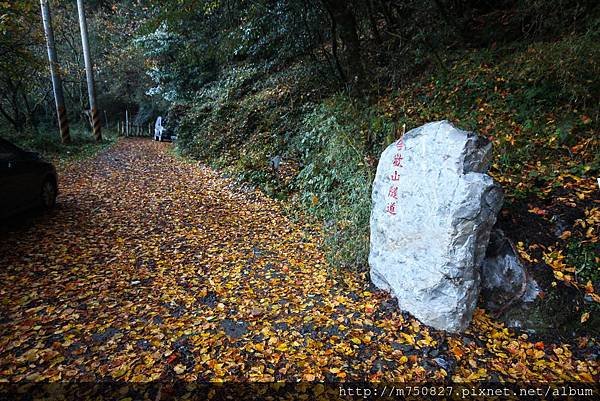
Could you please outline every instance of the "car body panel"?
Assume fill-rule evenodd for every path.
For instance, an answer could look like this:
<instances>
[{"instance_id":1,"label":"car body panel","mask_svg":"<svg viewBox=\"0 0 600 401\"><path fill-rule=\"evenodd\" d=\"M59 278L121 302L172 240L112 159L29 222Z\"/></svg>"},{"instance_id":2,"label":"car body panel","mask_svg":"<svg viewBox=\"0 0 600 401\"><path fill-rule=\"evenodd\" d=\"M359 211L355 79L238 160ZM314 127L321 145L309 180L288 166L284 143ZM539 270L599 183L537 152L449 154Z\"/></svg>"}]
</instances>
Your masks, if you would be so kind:
<instances>
[{"instance_id":1,"label":"car body panel","mask_svg":"<svg viewBox=\"0 0 600 401\"><path fill-rule=\"evenodd\" d=\"M57 175L54 166L50 163L41 159L36 153L28 152L19 148L7 141L0 138L0 219L5 218L30 208L40 205L41 189L44 182L49 178L57 185Z\"/></svg>"}]
</instances>

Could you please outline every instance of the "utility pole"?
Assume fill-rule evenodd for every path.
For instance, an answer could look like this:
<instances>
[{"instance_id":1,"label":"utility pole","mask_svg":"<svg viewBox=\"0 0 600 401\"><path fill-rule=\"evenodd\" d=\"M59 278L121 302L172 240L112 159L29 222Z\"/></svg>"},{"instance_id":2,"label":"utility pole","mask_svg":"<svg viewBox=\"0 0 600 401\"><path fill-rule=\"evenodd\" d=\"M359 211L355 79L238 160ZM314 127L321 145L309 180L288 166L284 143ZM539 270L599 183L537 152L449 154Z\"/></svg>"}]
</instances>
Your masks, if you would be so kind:
<instances>
[{"instance_id":1,"label":"utility pole","mask_svg":"<svg viewBox=\"0 0 600 401\"><path fill-rule=\"evenodd\" d=\"M71 139L70 136L68 118L65 106L63 90L55 44L52 25L50 9L48 0L40 0L42 14L42 18L46 40L49 63L55 101L58 122L62 143L69 143Z\"/></svg>"},{"instance_id":2,"label":"utility pole","mask_svg":"<svg viewBox=\"0 0 600 401\"><path fill-rule=\"evenodd\" d=\"M86 73L88 94L89 98L90 118L94 136L97 141L101 141L102 138L101 133L101 124L96 105L95 89L94 84L93 68L91 60L89 45L87 25L84 8L83 0L77 0L78 12L84 60Z\"/></svg>"}]
</instances>

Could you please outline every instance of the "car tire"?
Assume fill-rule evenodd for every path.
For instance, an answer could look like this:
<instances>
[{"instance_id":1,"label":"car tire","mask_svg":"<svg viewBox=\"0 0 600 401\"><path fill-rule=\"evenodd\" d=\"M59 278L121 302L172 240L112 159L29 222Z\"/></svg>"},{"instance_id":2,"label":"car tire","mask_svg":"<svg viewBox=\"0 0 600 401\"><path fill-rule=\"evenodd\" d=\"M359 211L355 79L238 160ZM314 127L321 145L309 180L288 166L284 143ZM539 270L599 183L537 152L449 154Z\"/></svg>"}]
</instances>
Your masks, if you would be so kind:
<instances>
[{"instance_id":1,"label":"car tire","mask_svg":"<svg viewBox=\"0 0 600 401\"><path fill-rule=\"evenodd\" d=\"M56 204L57 190L57 186L55 182L51 179L47 179L42 183L41 194L40 196L42 207L47 210L52 209Z\"/></svg>"}]
</instances>

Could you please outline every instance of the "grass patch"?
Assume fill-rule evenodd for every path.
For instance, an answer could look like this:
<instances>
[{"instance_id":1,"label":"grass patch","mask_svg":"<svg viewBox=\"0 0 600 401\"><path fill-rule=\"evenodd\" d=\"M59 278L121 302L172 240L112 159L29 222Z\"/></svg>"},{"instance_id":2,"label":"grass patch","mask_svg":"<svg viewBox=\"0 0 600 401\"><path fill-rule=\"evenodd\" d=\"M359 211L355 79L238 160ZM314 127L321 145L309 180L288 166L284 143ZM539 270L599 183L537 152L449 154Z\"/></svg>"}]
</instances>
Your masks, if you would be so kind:
<instances>
[{"instance_id":1,"label":"grass patch","mask_svg":"<svg viewBox=\"0 0 600 401\"><path fill-rule=\"evenodd\" d=\"M372 109L355 103L343 96L336 96L323 103L305 117L302 130L291 145L300 158L302 167L292 185L295 201L303 205L305 210L324 222L325 248L329 261L332 265L360 269L366 266L369 249L369 221L371 205L371 186L375 172L373 166L364 149L367 130L371 125ZM378 129L383 130L385 125L379 124Z\"/></svg>"},{"instance_id":2,"label":"grass patch","mask_svg":"<svg viewBox=\"0 0 600 401\"><path fill-rule=\"evenodd\" d=\"M26 150L34 151L39 153L45 158L59 165L75 161L92 157L101 151L111 146L116 142L118 135L116 131L108 129L102 129L103 140L97 143L88 127L79 125L70 126L71 143L67 144L62 143L57 129L53 127L41 127L36 129L30 128L23 132L17 133L13 131L8 131L0 133L3 138Z\"/></svg>"}]
</instances>

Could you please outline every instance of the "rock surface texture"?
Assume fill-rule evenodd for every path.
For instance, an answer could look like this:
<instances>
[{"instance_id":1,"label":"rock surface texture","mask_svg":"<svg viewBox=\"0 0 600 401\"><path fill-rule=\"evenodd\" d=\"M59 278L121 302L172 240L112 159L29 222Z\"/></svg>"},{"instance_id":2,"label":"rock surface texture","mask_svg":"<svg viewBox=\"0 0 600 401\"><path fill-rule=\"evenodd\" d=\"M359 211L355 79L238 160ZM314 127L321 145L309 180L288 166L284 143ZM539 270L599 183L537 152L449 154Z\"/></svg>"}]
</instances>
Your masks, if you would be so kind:
<instances>
[{"instance_id":1,"label":"rock surface texture","mask_svg":"<svg viewBox=\"0 0 600 401\"><path fill-rule=\"evenodd\" d=\"M438 329L454 332L465 330L471 320L480 289L480 270L486 251L491 230L503 200L501 188L486 174L491 156L491 143L475 134L457 129L447 121L430 123L410 131L384 151L380 159L373 185L371 221L371 243L369 259L372 282L379 288L390 292L397 298L400 308L411 313L424 323Z\"/></svg>"},{"instance_id":2,"label":"rock surface texture","mask_svg":"<svg viewBox=\"0 0 600 401\"><path fill-rule=\"evenodd\" d=\"M537 283L527 273L519 258L517 250L500 229L494 229L491 234L485 258L482 265L482 297L485 307L489 310L501 314L513 307L526 308L528 303L534 302L540 291ZM518 322L509 319L506 323L510 326L519 326Z\"/></svg>"}]
</instances>

